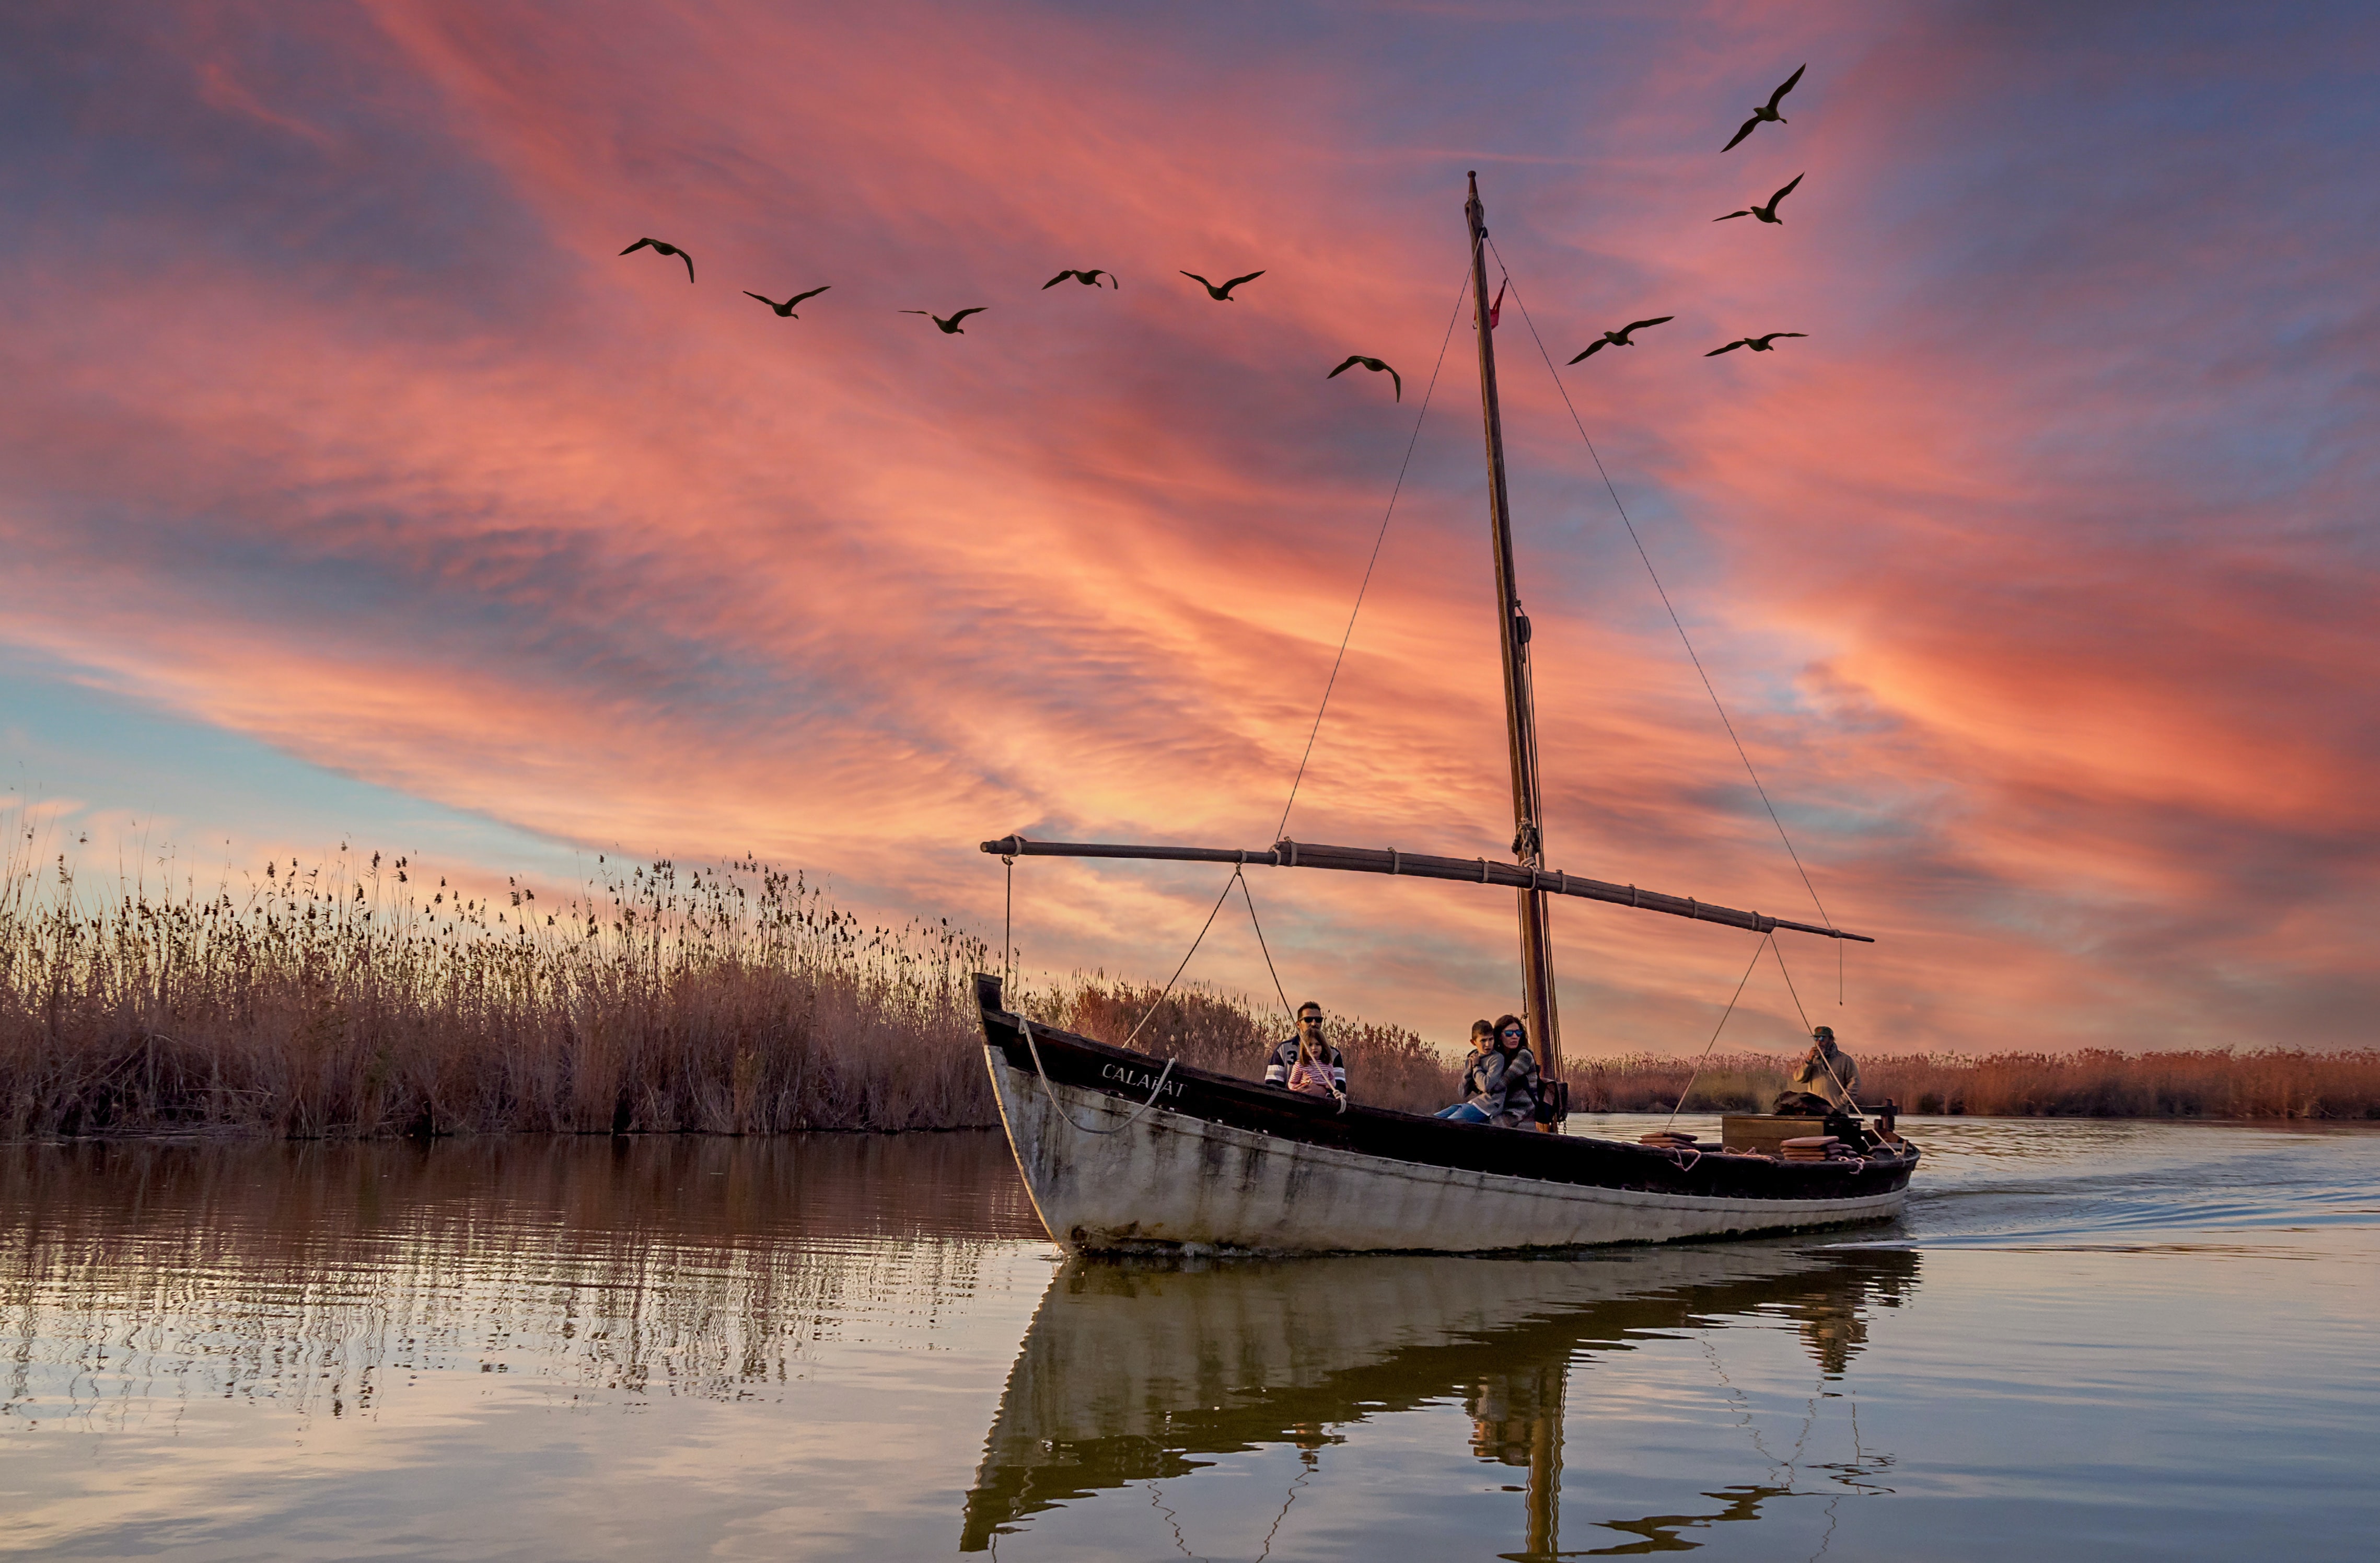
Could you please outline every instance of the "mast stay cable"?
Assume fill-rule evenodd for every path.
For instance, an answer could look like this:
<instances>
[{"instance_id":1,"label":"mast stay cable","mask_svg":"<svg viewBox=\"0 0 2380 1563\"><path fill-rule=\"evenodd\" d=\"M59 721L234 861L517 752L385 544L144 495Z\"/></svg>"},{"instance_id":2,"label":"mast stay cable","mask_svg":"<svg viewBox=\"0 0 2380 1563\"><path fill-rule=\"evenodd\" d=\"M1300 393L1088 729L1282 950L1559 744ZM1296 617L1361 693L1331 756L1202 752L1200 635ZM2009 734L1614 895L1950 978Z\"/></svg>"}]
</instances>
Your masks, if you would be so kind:
<instances>
[{"instance_id":1,"label":"mast stay cable","mask_svg":"<svg viewBox=\"0 0 2380 1563\"><path fill-rule=\"evenodd\" d=\"M1032 1032L1032 1022L1018 1009L1015 1014L1030 1056L1052 1109L1070 1127L1086 1133L1099 1135L1118 1133L1137 1121L1161 1095L1179 1057L1169 1057L1148 1098L1122 1123L1100 1129L1078 1123L1056 1098L1043 1065ZM1196 936L1169 981L1144 1012L1122 1045L1128 1048L1168 996L1205 938L1233 884L1242 882L1242 869L1235 866Z\"/></svg>"},{"instance_id":2,"label":"mast stay cable","mask_svg":"<svg viewBox=\"0 0 2380 1563\"><path fill-rule=\"evenodd\" d=\"M1701 1057L1678 1097L1664 1125L1665 1130L1672 1125L1694 1084L1706 1065L1718 1039L1758 963L1764 946L1774 943L1774 933L1763 935L1762 945L1756 946L1751 961L1747 965Z\"/></svg>"},{"instance_id":3,"label":"mast stay cable","mask_svg":"<svg viewBox=\"0 0 2380 1563\"><path fill-rule=\"evenodd\" d=\"M1779 817L1670 599L1597 451L1561 381L1519 289L1515 285L1512 292L1565 406L1592 457L1624 527L1688 655L1776 830L1823 921L1833 924ZM1490 237L1488 244L1509 278L1509 271Z\"/></svg>"},{"instance_id":4,"label":"mast stay cable","mask_svg":"<svg viewBox=\"0 0 2380 1563\"><path fill-rule=\"evenodd\" d=\"M1282 985L1269 955L1269 946L1263 934L1244 874L1239 872L1234 877L1242 891L1259 946L1285 1015L1290 1021L1293 1036L1296 1030L1295 1013L1286 998Z\"/></svg>"},{"instance_id":5,"label":"mast stay cable","mask_svg":"<svg viewBox=\"0 0 2380 1563\"><path fill-rule=\"evenodd\" d=\"M1769 940L1769 947L1775 954L1781 974L1805 1029L1810 1027L1809 1019L1802 1005L1780 949L1777 947L1772 936ZM1819 1060L1824 1066L1829 1078L1842 1095L1845 1103L1854 1111L1859 1110L1856 1099L1835 1070L1832 1062L1820 1050Z\"/></svg>"},{"instance_id":6,"label":"mast stay cable","mask_svg":"<svg viewBox=\"0 0 2380 1563\"><path fill-rule=\"evenodd\" d=\"M1202 942L1233 884L1241 879L1242 872L1236 866L1233 874L1222 889L1202 927L1165 987L1148 1007L1121 1046L1130 1048L1133 1041L1167 998Z\"/></svg>"},{"instance_id":7,"label":"mast stay cable","mask_svg":"<svg viewBox=\"0 0 2380 1563\"><path fill-rule=\"evenodd\" d=\"M1406 477L1462 307L1460 289L1442 343L1381 522L1312 726L1274 836L1277 841L1286 833L1286 823L1307 766L1372 576L1384 545L1385 536ZM1469 266L1466 262L1464 287L1468 286Z\"/></svg>"}]
</instances>

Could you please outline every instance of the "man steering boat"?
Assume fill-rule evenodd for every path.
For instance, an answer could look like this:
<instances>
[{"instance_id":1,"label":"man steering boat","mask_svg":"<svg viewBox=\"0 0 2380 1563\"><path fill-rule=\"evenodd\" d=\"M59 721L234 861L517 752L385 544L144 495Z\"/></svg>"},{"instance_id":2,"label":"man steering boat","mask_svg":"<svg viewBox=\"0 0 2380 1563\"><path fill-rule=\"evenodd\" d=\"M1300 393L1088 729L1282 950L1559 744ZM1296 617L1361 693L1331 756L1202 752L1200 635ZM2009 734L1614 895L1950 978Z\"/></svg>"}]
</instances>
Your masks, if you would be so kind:
<instances>
[{"instance_id":1,"label":"man steering boat","mask_svg":"<svg viewBox=\"0 0 2380 1563\"><path fill-rule=\"evenodd\" d=\"M1818 1025L1813 1031L1813 1044L1778 1099L1774 1112L1796 1116L1825 1116L1836 1112L1856 1113L1859 1074L1855 1060L1839 1048L1831 1026Z\"/></svg>"}]
</instances>

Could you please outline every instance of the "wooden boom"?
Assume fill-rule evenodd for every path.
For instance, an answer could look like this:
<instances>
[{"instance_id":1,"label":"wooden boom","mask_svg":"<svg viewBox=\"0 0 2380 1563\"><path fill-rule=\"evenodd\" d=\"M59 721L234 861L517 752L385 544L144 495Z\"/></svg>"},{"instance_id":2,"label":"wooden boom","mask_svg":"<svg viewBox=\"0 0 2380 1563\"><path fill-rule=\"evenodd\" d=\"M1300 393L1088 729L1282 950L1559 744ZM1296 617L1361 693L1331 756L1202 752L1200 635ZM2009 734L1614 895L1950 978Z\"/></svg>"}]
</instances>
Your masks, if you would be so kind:
<instances>
[{"instance_id":1,"label":"wooden boom","mask_svg":"<svg viewBox=\"0 0 2380 1563\"><path fill-rule=\"evenodd\" d=\"M1876 942L1868 936L1734 909L1683 897L1484 858L1464 859L1282 841L1268 851L1176 846L1041 842L1014 835L980 843L982 852L1008 858L1038 855L1239 864L1385 874L1495 885L1577 897L1730 926L1765 934L1780 929L1861 942Z\"/></svg>"}]
</instances>

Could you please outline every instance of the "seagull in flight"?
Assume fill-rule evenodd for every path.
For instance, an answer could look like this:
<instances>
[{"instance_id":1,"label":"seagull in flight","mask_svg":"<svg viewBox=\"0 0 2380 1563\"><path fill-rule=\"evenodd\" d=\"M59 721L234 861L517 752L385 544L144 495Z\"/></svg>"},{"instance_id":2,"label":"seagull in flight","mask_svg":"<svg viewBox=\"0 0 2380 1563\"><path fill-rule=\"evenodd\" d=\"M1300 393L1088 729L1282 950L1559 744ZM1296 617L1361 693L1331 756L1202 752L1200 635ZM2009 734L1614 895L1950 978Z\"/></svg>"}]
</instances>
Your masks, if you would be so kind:
<instances>
[{"instance_id":1,"label":"seagull in flight","mask_svg":"<svg viewBox=\"0 0 2380 1563\"><path fill-rule=\"evenodd\" d=\"M1226 302L1233 301L1231 297L1232 289L1265 274L1263 271L1236 277L1220 285L1201 275L1184 271L1180 273L1198 283L1205 287L1212 300Z\"/></svg>"},{"instance_id":2,"label":"seagull in flight","mask_svg":"<svg viewBox=\"0 0 2380 1563\"><path fill-rule=\"evenodd\" d=\"M676 246L650 237L642 237L620 252L623 257L648 247L662 257L675 257L685 261L690 284L694 282L694 266L689 254Z\"/></svg>"},{"instance_id":3,"label":"seagull in flight","mask_svg":"<svg viewBox=\"0 0 2380 1563\"><path fill-rule=\"evenodd\" d=\"M987 307L970 307L957 311L951 317L945 318L934 315L928 309L905 309L897 312L916 313L927 316L945 334L964 334L960 322L969 315L984 311Z\"/></svg>"},{"instance_id":4,"label":"seagull in flight","mask_svg":"<svg viewBox=\"0 0 2380 1563\"><path fill-rule=\"evenodd\" d=\"M1569 363L1574 365L1607 346L1630 346L1635 345L1629 339L1634 331L1673 321L1674 316L1664 316L1645 320L1635 321L1616 331L1608 331Z\"/></svg>"},{"instance_id":5,"label":"seagull in flight","mask_svg":"<svg viewBox=\"0 0 2380 1563\"><path fill-rule=\"evenodd\" d=\"M1099 286L1101 276L1107 278L1109 285L1120 290L1120 281L1112 273L1095 268L1087 270L1070 270L1062 271L1041 286L1045 291L1070 278L1085 285Z\"/></svg>"},{"instance_id":6,"label":"seagull in flight","mask_svg":"<svg viewBox=\"0 0 2380 1563\"><path fill-rule=\"evenodd\" d=\"M794 310L795 306L807 299L827 291L831 284L793 296L781 304L761 295L746 290L746 296L756 299L769 306L778 317L798 319Z\"/></svg>"},{"instance_id":7,"label":"seagull in flight","mask_svg":"<svg viewBox=\"0 0 2380 1563\"><path fill-rule=\"evenodd\" d=\"M1794 71L1771 95L1767 104L1755 107L1751 115L1722 151L1730 150L1744 139L1762 122L1787 123L1778 109L1781 101L1798 82L1806 69L1806 64Z\"/></svg>"},{"instance_id":8,"label":"seagull in flight","mask_svg":"<svg viewBox=\"0 0 2380 1563\"><path fill-rule=\"evenodd\" d=\"M1396 400L1401 402L1402 382L1399 374L1381 358L1352 354L1335 369L1326 375L1326 379L1334 378L1347 370L1359 365L1372 371L1390 373Z\"/></svg>"},{"instance_id":9,"label":"seagull in flight","mask_svg":"<svg viewBox=\"0 0 2380 1563\"><path fill-rule=\"evenodd\" d=\"M1762 336L1738 339L1708 353L1705 357L1715 357L1740 347L1748 348L1756 352L1774 351L1774 341L1781 337L1804 337L1807 333L1794 332L1774 332Z\"/></svg>"},{"instance_id":10,"label":"seagull in flight","mask_svg":"<svg viewBox=\"0 0 2380 1563\"><path fill-rule=\"evenodd\" d=\"M1729 213L1714 221L1723 221L1744 216L1754 216L1763 223L1781 225L1781 219L1777 213L1778 204L1797 187L1804 176L1797 175L1793 180L1774 193L1766 206L1758 205Z\"/></svg>"}]
</instances>

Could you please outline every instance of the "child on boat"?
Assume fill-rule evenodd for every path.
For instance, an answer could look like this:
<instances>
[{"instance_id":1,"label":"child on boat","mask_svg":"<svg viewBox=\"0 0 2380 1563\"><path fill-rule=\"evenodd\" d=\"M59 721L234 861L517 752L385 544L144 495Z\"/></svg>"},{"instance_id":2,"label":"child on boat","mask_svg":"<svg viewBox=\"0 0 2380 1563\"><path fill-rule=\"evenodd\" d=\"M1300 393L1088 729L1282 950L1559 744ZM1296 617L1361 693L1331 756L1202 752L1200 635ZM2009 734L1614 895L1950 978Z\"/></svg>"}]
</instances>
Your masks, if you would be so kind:
<instances>
[{"instance_id":1,"label":"child on boat","mask_svg":"<svg viewBox=\"0 0 2380 1563\"><path fill-rule=\"evenodd\" d=\"M1347 1087L1343 1054L1327 1042L1324 1033L1324 1012L1319 1004L1309 1000L1298 1007L1296 1032L1274 1047L1268 1058L1264 1076L1265 1084L1289 1088L1292 1075L1310 1042L1314 1055L1327 1068L1331 1090L1323 1094L1345 1095Z\"/></svg>"},{"instance_id":2,"label":"child on boat","mask_svg":"<svg viewBox=\"0 0 2380 1563\"><path fill-rule=\"evenodd\" d=\"M1432 1116L1455 1121L1483 1123L1490 1121L1489 1115L1470 1099L1470 1087L1474 1070L1485 1055L1494 1051L1495 1026L1492 1022L1484 1018L1474 1021L1470 1029L1469 1050L1462 1064L1461 1079L1466 1092L1466 1099L1437 1112Z\"/></svg>"},{"instance_id":3,"label":"child on boat","mask_svg":"<svg viewBox=\"0 0 2380 1563\"><path fill-rule=\"evenodd\" d=\"M1482 1045L1479 1024L1474 1027L1475 1050L1466 1061L1463 1073L1464 1101L1434 1115L1455 1121L1522 1127L1533 1122L1537 1100L1538 1068L1526 1043L1524 1023L1516 1015L1505 1014L1491 1027L1492 1035Z\"/></svg>"}]
</instances>

